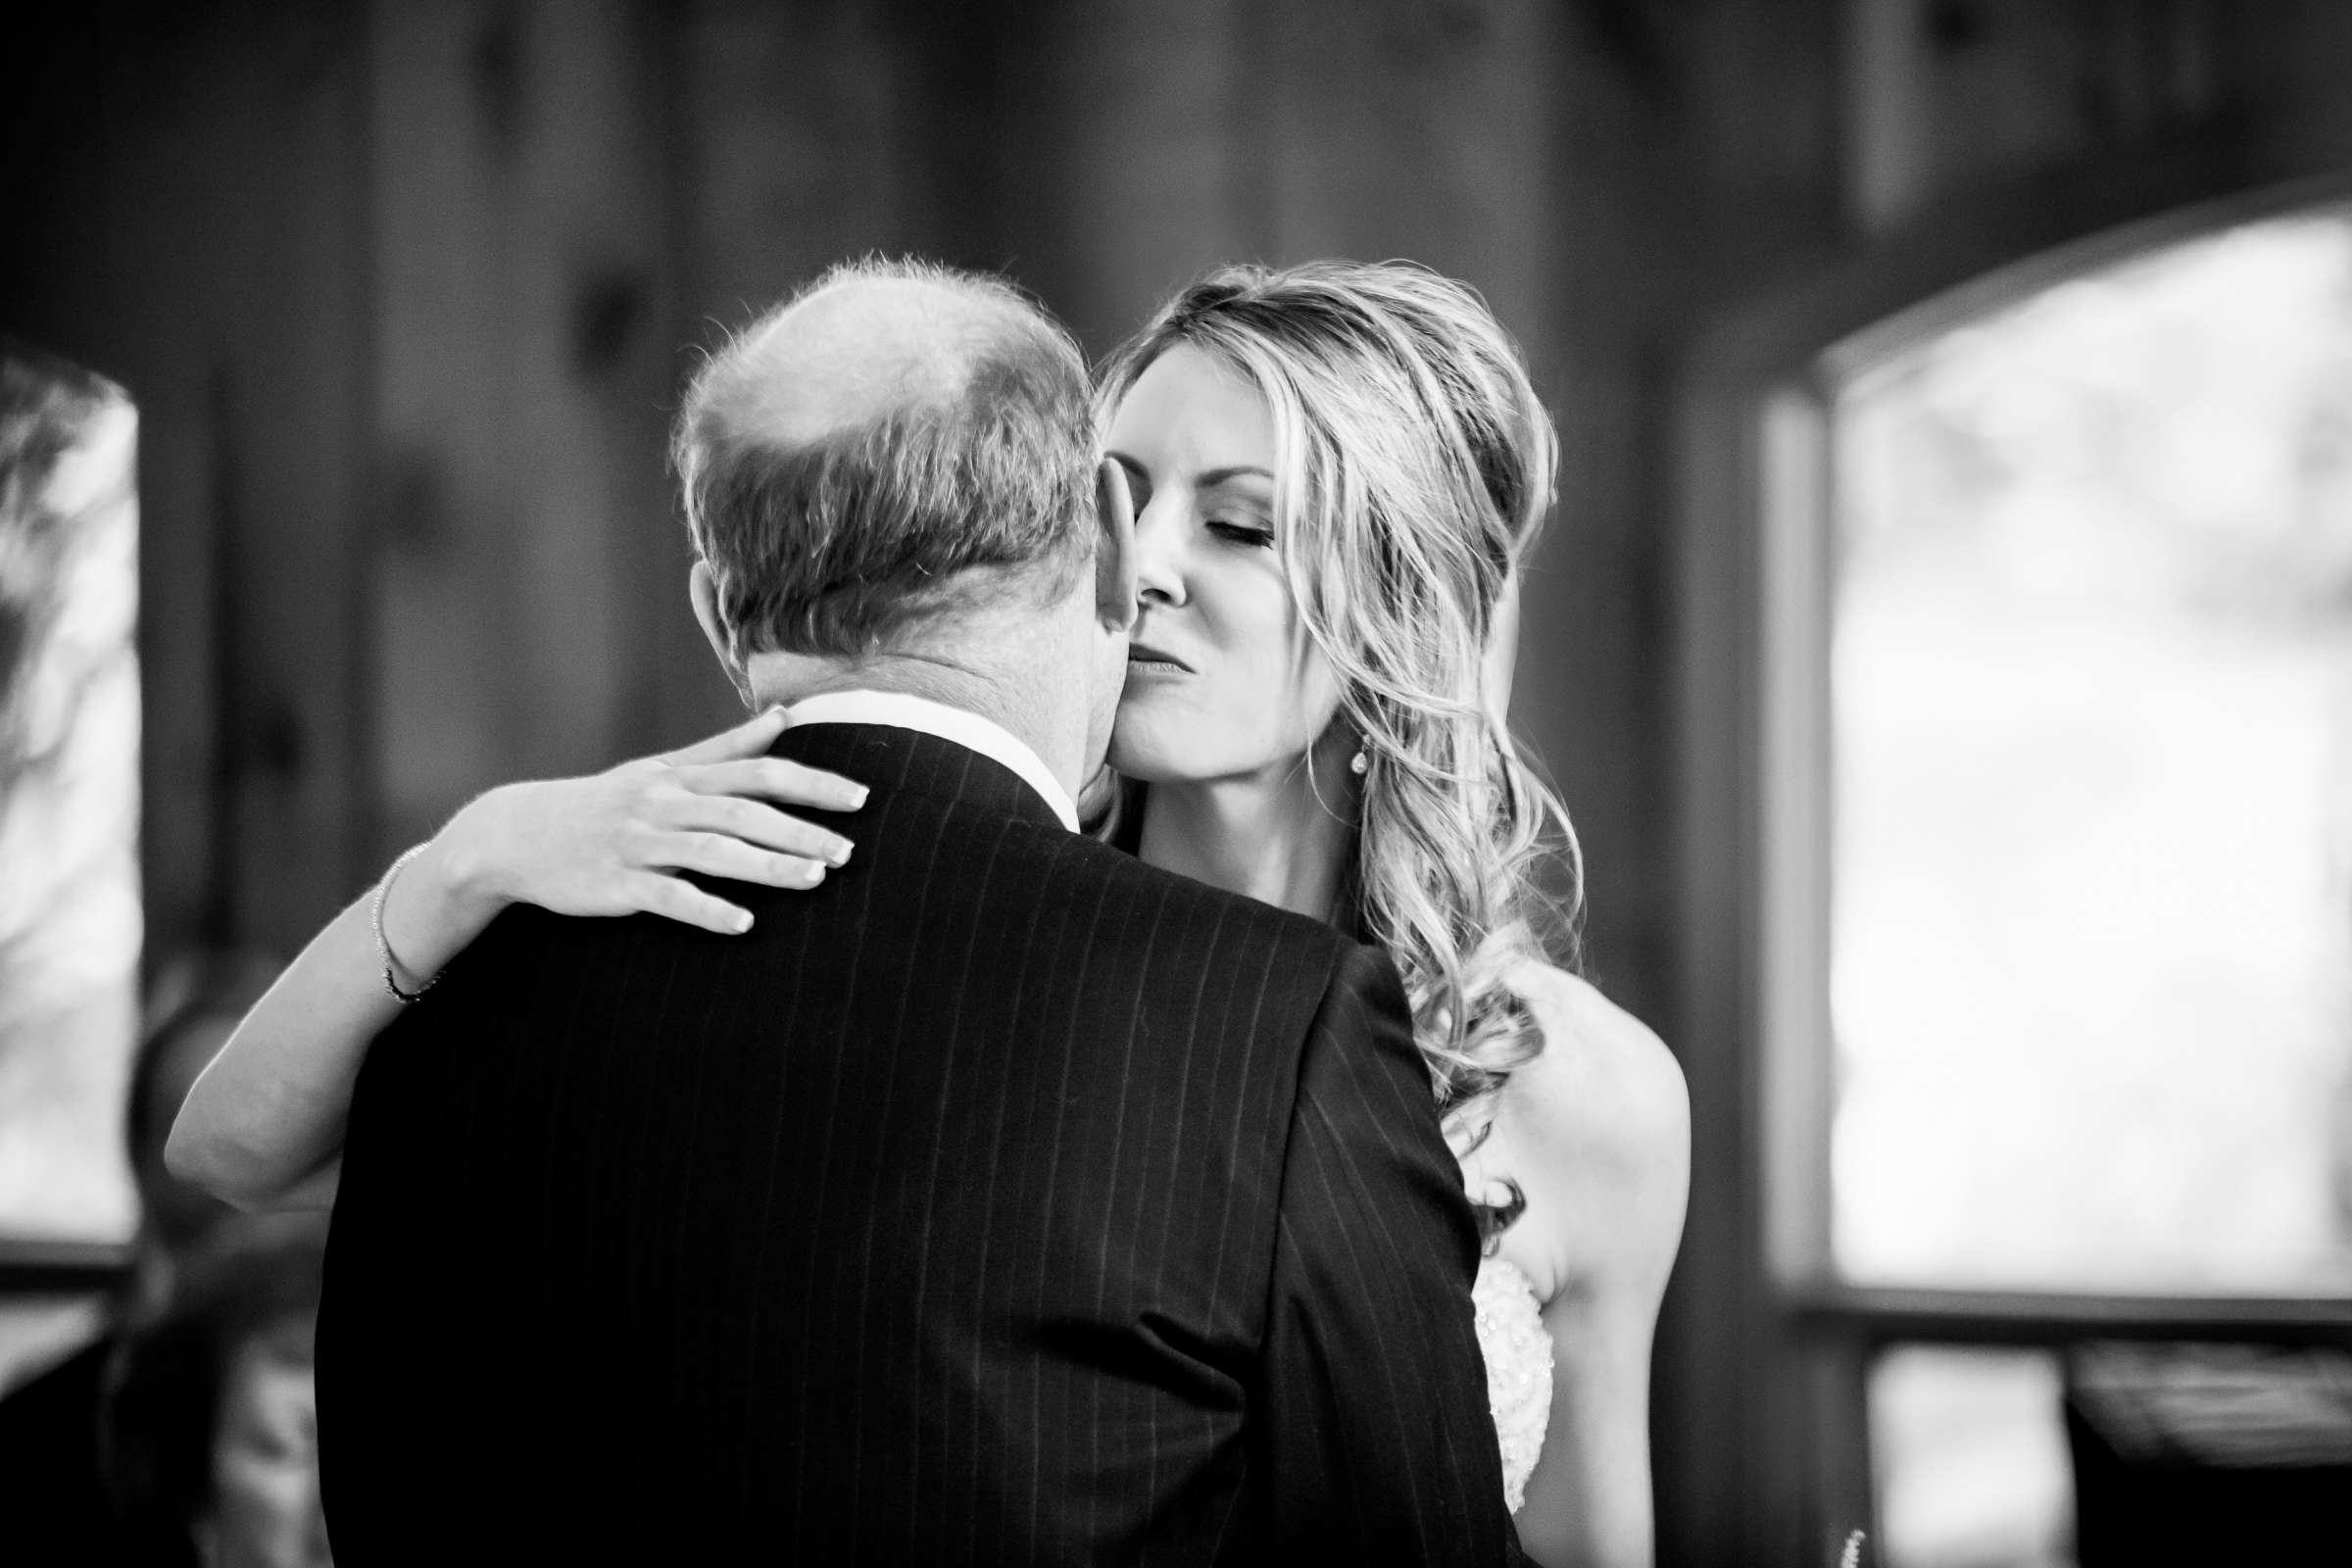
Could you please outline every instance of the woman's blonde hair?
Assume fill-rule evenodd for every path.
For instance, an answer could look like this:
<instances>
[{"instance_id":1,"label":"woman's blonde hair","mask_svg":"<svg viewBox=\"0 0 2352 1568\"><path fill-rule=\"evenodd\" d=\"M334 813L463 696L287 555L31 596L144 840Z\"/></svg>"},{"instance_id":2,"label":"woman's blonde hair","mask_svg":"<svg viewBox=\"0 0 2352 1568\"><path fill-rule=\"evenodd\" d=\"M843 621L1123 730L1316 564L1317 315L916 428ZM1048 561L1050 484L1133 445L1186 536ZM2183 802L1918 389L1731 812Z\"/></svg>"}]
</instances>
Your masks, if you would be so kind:
<instances>
[{"instance_id":1,"label":"woman's blonde hair","mask_svg":"<svg viewBox=\"0 0 2352 1568\"><path fill-rule=\"evenodd\" d=\"M1341 710L1366 756L1350 895L1358 929L1397 960L1441 1104L1450 1107L1496 1086L1543 1043L1505 979L1516 964L1538 956L1573 965L1580 866L1565 809L1521 755L1482 670L1516 565L1552 504L1557 437L1513 345L1475 290L1411 264L1321 262L1285 269L1225 267L1188 287L1109 359L1098 383L1105 416L1158 356L1182 344L1203 351L1266 398L1276 427L1276 542L1306 632L1341 681ZM1566 892L1548 897L1538 872L1556 848Z\"/></svg>"}]
</instances>

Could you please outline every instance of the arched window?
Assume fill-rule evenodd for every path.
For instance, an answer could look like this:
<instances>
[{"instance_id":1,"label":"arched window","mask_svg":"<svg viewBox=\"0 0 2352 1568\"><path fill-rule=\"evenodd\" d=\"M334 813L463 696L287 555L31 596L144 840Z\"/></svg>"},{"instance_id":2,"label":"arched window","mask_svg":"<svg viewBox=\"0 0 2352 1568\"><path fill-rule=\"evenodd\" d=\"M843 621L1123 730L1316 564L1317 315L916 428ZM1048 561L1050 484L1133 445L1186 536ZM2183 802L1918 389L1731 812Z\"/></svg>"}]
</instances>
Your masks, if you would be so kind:
<instances>
[{"instance_id":1,"label":"arched window","mask_svg":"<svg viewBox=\"0 0 2352 1568\"><path fill-rule=\"evenodd\" d=\"M1730 1195L1744 1272L1698 1285L1753 1304L1738 1355L1758 1366L1747 1446L1787 1443L1777 1487L1803 1494L1808 1549L1874 1521L1889 1568L2065 1560L2081 1464L2100 1462L2099 1400L2172 1377L2166 1346L2230 1346L2194 1372L2248 1401L2280 1397L2352 1335L2352 203L2244 202L2222 222L2187 215L2055 251L1987 239L1994 266L1970 277L1943 255L1828 280L1780 318L1755 315L1715 344L1687 428L1686 691L1692 1035L1731 1065L1693 1064L1694 1104L1712 1093L1747 1141Z\"/></svg>"},{"instance_id":2,"label":"arched window","mask_svg":"<svg viewBox=\"0 0 2352 1568\"><path fill-rule=\"evenodd\" d=\"M2251 223L2070 279L1904 348L1833 368L1826 570L1826 880L1775 891L1790 903L1827 893L1828 1275L1846 1286L2170 1298L2352 1295L2352 211ZM1911 1561L1962 1560L2004 1516L2019 1555L2048 1544L2064 1502L2054 1368L2043 1358L1904 1350L1873 1373L1874 1445L1887 1545ZM1947 1499L1983 1494L1981 1525Z\"/></svg>"},{"instance_id":3,"label":"arched window","mask_svg":"<svg viewBox=\"0 0 2352 1568\"><path fill-rule=\"evenodd\" d=\"M2251 224L2065 282L1849 375L1836 398L1829 604L1830 1007L1835 1054L1829 1217L1836 1273L1854 1283L2030 1290L2326 1295L2352 1292L2352 211Z\"/></svg>"}]
</instances>

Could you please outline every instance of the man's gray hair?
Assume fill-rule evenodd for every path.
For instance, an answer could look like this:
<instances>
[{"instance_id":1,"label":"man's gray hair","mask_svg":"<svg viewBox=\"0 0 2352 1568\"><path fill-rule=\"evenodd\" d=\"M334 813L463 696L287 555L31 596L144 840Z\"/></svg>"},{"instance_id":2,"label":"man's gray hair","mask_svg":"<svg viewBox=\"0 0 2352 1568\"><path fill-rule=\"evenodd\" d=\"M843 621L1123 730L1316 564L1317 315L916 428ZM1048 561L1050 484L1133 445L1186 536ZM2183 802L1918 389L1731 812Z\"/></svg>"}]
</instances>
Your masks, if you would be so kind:
<instances>
[{"instance_id":1,"label":"man's gray hair","mask_svg":"<svg viewBox=\"0 0 2352 1568\"><path fill-rule=\"evenodd\" d=\"M696 375L675 424L671 447L693 544L714 578L718 612L737 659L769 651L857 659L885 649L917 622L962 604L985 583L1019 574L1041 596L1062 593L1089 555L1094 527L1096 456L1086 362L1068 333L1007 281L921 263L870 260L837 266L738 335ZM744 416L744 405L759 402L757 349L769 328L795 307L834 285L871 280L930 284L973 307L971 328L939 345L939 364L925 365L869 416L796 440Z\"/></svg>"}]
</instances>

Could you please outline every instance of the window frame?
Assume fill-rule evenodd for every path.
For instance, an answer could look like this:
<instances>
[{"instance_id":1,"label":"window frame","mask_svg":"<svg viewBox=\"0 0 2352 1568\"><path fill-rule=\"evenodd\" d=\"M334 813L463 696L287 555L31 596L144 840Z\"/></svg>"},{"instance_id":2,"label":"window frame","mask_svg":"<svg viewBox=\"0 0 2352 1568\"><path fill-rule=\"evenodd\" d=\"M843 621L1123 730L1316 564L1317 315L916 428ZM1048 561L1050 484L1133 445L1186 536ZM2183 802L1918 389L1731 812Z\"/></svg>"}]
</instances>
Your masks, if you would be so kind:
<instances>
[{"instance_id":1,"label":"window frame","mask_svg":"<svg viewBox=\"0 0 2352 1568\"><path fill-rule=\"evenodd\" d=\"M132 1251L130 1244L0 1238L0 1300L51 1299L119 1291L128 1276Z\"/></svg>"},{"instance_id":2,"label":"window frame","mask_svg":"<svg viewBox=\"0 0 2352 1568\"><path fill-rule=\"evenodd\" d=\"M1675 1020L1701 1142L1683 1256L1660 1344L1661 1556L1673 1556L1676 1510L1699 1514L1685 1550L1706 1561L1733 1547L1759 1560L1833 1561L1851 1528L1878 1529L1866 1396L1872 1358L1897 1344L2065 1348L2094 1339L2185 1340L2352 1347L2352 1300L2311 1297L2162 1297L1858 1286L1837 1279L1830 1249L1830 1141L1835 1066L1830 1022L1830 620L1837 393L1866 367L2070 278L2224 228L2352 200L2352 171L2257 185L2225 140L1982 191L1717 317L1682 363L1675 442L1683 975Z\"/></svg>"},{"instance_id":3,"label":"window frame","mask_svg":"<svg viewBox=\"0 0 2352 1568\"><path fill-rule=\"evenodd\" d=\"M1801 373L1769 382L1756 409L1758 466L1757 742L1760 1034L1765 1253L1774 1283L1794 1308L1827 1319L1909 1314L1953 1325L2021 1324L2035 1316L2090 1330L2169 1322L2247 1329L2300 1325L2320 1332L2352 1325L2352 1301L2307 1294L2234 1296L1859 1286L1838 1278L1831 1241L1831 1136L1836 1095L1830 990L1834 805L1831 669L1837 492L1836 400L1859 377L1894 356L2066 281L2257 220L2343 206L2325 198L2272 207L2266 192L2261 208L2204 209L2075 245L2007 269L1958 295L1936 298L1823 348Z\"/></svg>"}]
</instances>

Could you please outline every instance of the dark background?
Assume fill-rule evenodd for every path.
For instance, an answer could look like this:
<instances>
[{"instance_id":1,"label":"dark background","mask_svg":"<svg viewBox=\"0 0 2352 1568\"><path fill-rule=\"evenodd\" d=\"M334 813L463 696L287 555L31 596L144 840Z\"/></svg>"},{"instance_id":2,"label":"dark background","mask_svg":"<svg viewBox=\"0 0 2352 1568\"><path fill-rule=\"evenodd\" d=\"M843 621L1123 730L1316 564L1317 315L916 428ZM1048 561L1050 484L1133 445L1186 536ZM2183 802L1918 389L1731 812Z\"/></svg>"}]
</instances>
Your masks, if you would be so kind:
<instances>
[{"instance_id":1,"label":"dark background","mask_svg":"<svg viewBox=\"0 0 2352 1568\"><path fill-rule=\"evenodd\" d=\"M697 350L833 259L879 249L1006 271L1042 295L1100 354L1186 277L1220 260L1407 256L1476 283L1525 347L1565 437L1560 506L1529 584L1514 717L1555 773L1586 845L1594 973L1678 1049L1693 1088L1697 1165L1690 1225L1659 1349L1658 1468L1664 1561L1807 1561L1838 1532L1837 1485L1764 1276L1755 1190L1752 894L1752 394L1852 329L2126 224L2178 238L2302 179L2338 192L2352 160L2352 5L2325 0L915 0L139 4L21 7L0 54L0 329L121 381L141 410L145 871L151 954L202 939L289 950L471 791L513 776L582 770L717 728L735 710L685 610L686 550L662 464L665 423Z\"/></svg>"}]
</instances>

